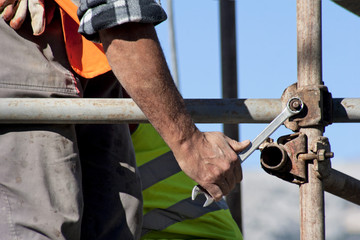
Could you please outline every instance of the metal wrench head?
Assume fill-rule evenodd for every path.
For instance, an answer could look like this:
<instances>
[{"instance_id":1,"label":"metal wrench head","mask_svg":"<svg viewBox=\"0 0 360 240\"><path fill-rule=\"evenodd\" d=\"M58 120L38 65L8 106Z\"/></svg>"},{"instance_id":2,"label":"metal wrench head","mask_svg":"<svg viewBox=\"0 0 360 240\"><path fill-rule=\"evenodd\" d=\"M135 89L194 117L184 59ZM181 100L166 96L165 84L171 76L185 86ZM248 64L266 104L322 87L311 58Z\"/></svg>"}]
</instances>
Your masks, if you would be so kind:
<instances>
[{"instance_id":1,"label":"metal wrench head","mask_svg":"<svg viewBox=\"0 0 360 240\"><path fill-rule=\"evenodd\" d=\"M290 99L289 100L287 104L287 107L294 115L302 111L304 105L302 100L301 99L297 97L294 97Z\"/></svg>"},{"instance_id":2,"label":"metal wrench head","mask_svg":"<svg viewBox=\"0 0 360 240\"><path fill-rule=\"evenodd\" d=\"M206 200L204 204L203 203L203 207L207 207L208 206L214 202L214 200L201 186L197 185L193 188L192 193L192 200L196 200L194 199L200 194L204 194L206 198Z\"/></svg>"}]
</instances>

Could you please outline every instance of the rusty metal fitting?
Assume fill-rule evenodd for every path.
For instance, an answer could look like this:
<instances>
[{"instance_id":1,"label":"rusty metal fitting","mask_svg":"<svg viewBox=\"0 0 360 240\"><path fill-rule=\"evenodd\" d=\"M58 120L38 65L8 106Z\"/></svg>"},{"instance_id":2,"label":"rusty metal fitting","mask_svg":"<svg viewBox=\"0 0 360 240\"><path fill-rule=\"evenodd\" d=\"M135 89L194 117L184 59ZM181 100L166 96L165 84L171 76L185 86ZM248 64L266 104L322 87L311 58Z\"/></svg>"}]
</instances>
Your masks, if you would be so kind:
<instances>
[{"instance_id":1,"label":"rusty metal fitting","mask_svg":"<svg viewBox=\"0 0 360 240\"><path fill-rule=\"evenodd\" d=\"M297 184L303 184L306 180L306 172L305 161L298 160L298 156L307 152L306 144L307 140L306 135L299 132L297 133L280 137L277 141L277 143L264 143L261 150L260 160L262 168L268 173L272 175L276 176L286 181Z\"/></svg>"},{"instance_id":2,"label":"rusty metal fitting","mask_svg":"<svg viewBox=\"0 0 360 240\"><path fill-rule=\"evenodd\" d=\"M302 161L309 161L317 159L317 154L311 153L308 153L304 154L299 154L298 159Z\"/></svg>"},{"instance_id":3,"label":"rusty metal fitting","mask_svg":"<svg viewBox=\"0 0 360 240\"><path fill-rule=\"evenodd\" d=\"M269 144L274 142L274 139L270 138L267 138L259 147L258 149L261 151L268 145L269 145Z\"/></svg>"},{"instance_id":4,"label":"rusty metal fitting","mask_svg":"<svg viewBox=\"0 0 360 240\"><path fill-rule=\"evenodd\" d=\"M292 98L289 103L290 109L293 111L298 111L303 108L302 107L303 104L301 100L297 98Z\"/></svg>"},{"instance_id":5,"label":"rusty metal fitting","mask_svg":"<svg viewBox=\"0 0 360 240\"><path fill-rule=\"evenodd\" d=\"M319 161L323 161L327 159L333 158L334 157L334 153L332 152L328 152L324 149L319 149L321 150L318 150L317 154L317 158Z\"/></svg>"},{"instance_id":6,"label":"rusty metal fitting","mask_svg":"<svg viewBox=\"0 0 360 240\"><path fill-rule=\"evenodd\" d=\"M314 153L299 154L298 158L300 159L298 160L306 161L315 160L315 159L319 161L323 161L327 159L333 158L334 157L334 153L332 152L326 152L326 150L324 149L320 149L316 154Z\"/></svg>"},{"instance_id":7,"label":"rusty metal fitting","mask_svg":"<svg viewBox=\"0 0 360 240\"><path fill-rule=\"evenodd\" d=\"M276 143L270 143L266 145L262 150L260 160L261 158L261 166L266 172L270 174L278 177L286 181L294 183L299 183L304 182L292 173L293 169L293 165L291 160L284 146Z\"/></svg>"},{"instance_id":8,"label":"rusty metal fitting","mask_svg":"<svg viewBox=\"0 0 360 240\"><path fill-rule=\"evenodd\" d=\"M289 159L286 150L281 145L274 143L268 143L262 150L260 158L261 163L263 167L269 170L275 170L281 172L289 171L291 168L291 164L289 170L287 166Z\"/></svg>"},{"instance_id":9,"label":"rusty metal fitting","mask_svg":"<svg viewBox=\"0 0 360 240\"><path fill-rule=\"evenodd\" d=\"M332 123L332 97L326 86L322 85L314 87L306 87L298 88L296 83L287 88L283 93L281 99L282 104L284 107L288 100L294 97L300 98L304 103L304 108L302 112L297 116L285 121L284 125L288 128L294 131L298 131L301 127L310 127L319 126L324 127ZM299 104L294 102L294 108Z\"/></svg>"}]
</instances>

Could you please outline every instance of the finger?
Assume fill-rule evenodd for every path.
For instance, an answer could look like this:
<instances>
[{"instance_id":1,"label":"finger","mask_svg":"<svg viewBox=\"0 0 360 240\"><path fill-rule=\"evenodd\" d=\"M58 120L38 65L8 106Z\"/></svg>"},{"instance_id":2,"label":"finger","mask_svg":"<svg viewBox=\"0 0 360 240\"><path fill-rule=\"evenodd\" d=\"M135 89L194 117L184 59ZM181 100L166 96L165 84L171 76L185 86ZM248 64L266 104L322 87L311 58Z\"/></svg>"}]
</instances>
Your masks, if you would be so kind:
<instances>
[{"instance_id":1,"label":"finger","mask_svg":"<svg viewBox=\"0 0 360 240\"><path fill-rule=\"evenodd\" d=\"M0 0L0 12L4 10L4 8L5 8L9 5L14 5L15 0Z\"/></svg>"},{"instance_id":2,"label":"finger","mask_svg":"<svg viewBox=\"0 0 360 240\"><path fill-rule=\"evenodd\" d=\"M217 192L212 193L210 189L209 193L216 199L222 198L220 197L226 195L234 188L235 184L235 177L233 173L232 168L230 168L225 172L222 171L218 166L212 165L212 166L208 168L209 172L212 176L213 181L209 180L210 181L206 182L212 186L216 185L218 188L214 188L216 192L219 188L220 190L222 192L218 193L222 196L217 197Z\"/></svg>"},{"instance_id":3,"label":"finger","mask_svg":"<svg viewBox=\"0 0 360 240\"><path fill-rule=\"evenodd\" d=\"M229 177L226 178L221 182L219 186L222 191L223 195L225 195L229 194L232 189L234 188L235 184L235 179L232 173L231 175L230 173Z\"/></svg>"},{"instance_id":4,"label":"finger","mask_svg":"<svg viewBox=\"0 0 360 240\"><path fill-rule=\"evenodd\" d=\"M229 145L233 148L234 151L238 153L243 151L249 146L251 142L248 140L247 140L240 142L236 141L232 139L228 138Z\"/></svg>"},{"instance_id":5,"label":"finger","mask_svg":"<svg viewBox=\"0 0 360 240\"><path fill-rule=\"evenodd\" d=\"M225 178L224 173L218 166L211 164L207 167L207 169L206 174L201 178L203 179L197 182L217 201L221 199L221 198L224 194L223 191L228 192L229 190L228 183L227 183Z\"/></svg>"},{"instance_id":6,"label":"finger","mask_svg":"<svg viewBox=\"0 0 360 240\"><path fill-rule=\"evenodd\" d=\"M10 4L12 5L9 5L4 8L2 13L1 14L2 18L6 21L8 22L8 20L9 22L14 15L15 13L14 5Z\"/></svg>"},{"instance_id":7,"label":"finger","mask_svg":"<svg viewBox=\"0 0 360 240\"><path fill-rule=\"evenodd\" d=\"M227 195L235 186L239 177L239 172L236 172L236 170L238 170L236 166L237 166L236 162L234 162L231 164L231 168L227 171L225 172L224 177L225 175L224 179L226 182L227 183L226 186L224 186L220 185L220 186L222 190L224 195Z\"/></svg>"},{"instance_id":8,"label":"finger","mask_svg":"<svg viewBox=\"0 0 360 240\"><path fill-rule=\"evenodd\" d=\"M234 163L233 174L235 179L235 183L237 183L241 182L242 178L243 178L242 169L240 161L236 161L238 162Z\"/></svg>"},{"instance_id":9,"label":"finger","mask_svg":"<svg viewBox=\"0 0 360 240\"><path fill-rule=\"evenodd\" d=\"M214 184L209 184L207 185L202 185L202 186L212 197L216 201L220 201L222 199L223 193L221 189L218 185Z\"/></svg>"},{"instance_id":10,"label":"finger","mask_svg":"<svg viewBox=\"0 0 360 240\"><path fill-rule=\"evenodd\" d=\"M236 161L231 164L231 168L226 175L226 182L227 180L229 190L223 189L222 188L224 195L228 194L228 190L230 193L236 185L236 184L241 182L242 178L243 178L241 165L240 161Z\"/></svg>"},{"instance_id":11,"label":"finger","mask_svg":"<svg viewBox=\"0 0 360 240\"><path fill-rule=\"evenodd\" d=\"M44 0L29 0L29 10L31 18L31 23L33 31L33 33L35 36L40 35L44 32L45 28L46 20L44 2Z\"/></svg>"},{"instance_id":12,"label":"finger","mask_svg":"<svg viewBox=\"0 0 360 240\"><path fill-rule=\"evenodd\" d=\"M27 11L27 0L21 0L16 7L15 11L16 11L15 15L10 22L10 26L14 29L16 30L20 28L26 17Z\"/></svg>"}]
</instances>

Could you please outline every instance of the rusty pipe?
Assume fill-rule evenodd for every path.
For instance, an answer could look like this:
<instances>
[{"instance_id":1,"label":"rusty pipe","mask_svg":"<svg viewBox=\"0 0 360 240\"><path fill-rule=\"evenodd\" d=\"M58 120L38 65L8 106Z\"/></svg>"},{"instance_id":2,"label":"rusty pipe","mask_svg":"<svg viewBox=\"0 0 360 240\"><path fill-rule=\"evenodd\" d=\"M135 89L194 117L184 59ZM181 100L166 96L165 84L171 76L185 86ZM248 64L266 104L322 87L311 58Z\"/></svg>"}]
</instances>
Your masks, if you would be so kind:
<instances>
[{"instance_id":1,"label":"rusty pipe","mask_svg":"<svg viewBox=\"0 0 360 240\"><path fill-rule=\"evenodd\" d=\"M269 143L262 149L260 157L261 164L263 168L269 171L284 172L290 171L291 167L289 170L289 163L290 163L288 155L284 147L283 146L276 143Z\"/></svg>"},{"instance_id":2,"label":"rusty pipe","mask_svg":"<svg viewBox=\"0 0 360 240\"><path fill-rule=\"evenodd\" d=\"M275 143L268 143L263 146L261 150L260 160L261 166L266 172L270 174L278 177L286 181L294 183L299 183L300 179L294 172L293 168L297 170L297 167L294 168L293 164L288 154L285 146L281 144Z\"/></svg>"}]
</instances>

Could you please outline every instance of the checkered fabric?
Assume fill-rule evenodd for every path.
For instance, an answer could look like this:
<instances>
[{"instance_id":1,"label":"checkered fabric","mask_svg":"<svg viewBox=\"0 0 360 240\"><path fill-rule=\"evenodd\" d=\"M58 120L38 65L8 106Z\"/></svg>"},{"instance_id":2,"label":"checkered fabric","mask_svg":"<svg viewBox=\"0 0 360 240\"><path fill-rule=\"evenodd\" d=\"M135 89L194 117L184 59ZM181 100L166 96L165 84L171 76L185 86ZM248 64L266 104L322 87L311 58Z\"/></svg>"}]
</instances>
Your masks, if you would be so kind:
<instances>
[{"instance_id":1,"label":"checkered fabric","mask_svg":"<svg viewBox=\"0 0 360 240\"><path fill-rule=\"evenodd\" d=\"M154 0L80 0L80 5L78 9L78 15L80 22L79 32L88 39L94 41L99 41L98 31L104 29L113 27L124 23L133 22L152 23L155 25L167 19L166 13L158 2Z\"/></svg>"}]
</instances>

